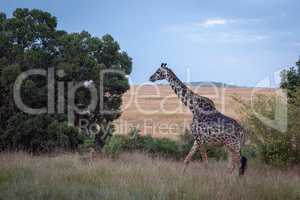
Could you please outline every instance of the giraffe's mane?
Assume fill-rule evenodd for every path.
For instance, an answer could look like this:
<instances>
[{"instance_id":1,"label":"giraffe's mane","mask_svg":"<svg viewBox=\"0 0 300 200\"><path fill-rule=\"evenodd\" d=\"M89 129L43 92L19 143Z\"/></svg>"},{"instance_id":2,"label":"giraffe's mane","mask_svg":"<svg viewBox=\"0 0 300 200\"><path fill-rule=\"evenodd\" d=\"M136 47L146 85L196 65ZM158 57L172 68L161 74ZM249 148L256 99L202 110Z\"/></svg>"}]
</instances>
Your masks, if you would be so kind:
<instances>
[{"instance_id":1,"label":"giraffe's mane","mask_svg":"<svg viewBox=\"0 0 300 200\"><path fill-rule=\"evenodd\" d=\"M183 87L186 88L187 87L177 76L173 71L173 70L165 66L163 68L167 70L170 75L171 75L173 79L175 79L178 83L179 84Z\"/></svg>"},{"instance_id":2,"label":"giraffe's mane","mask_svg":"<svg viewBox=\"0 0 300 200\"><path fill-rule=\"evenodd\" d=\"M173 71L173 70L165 66L163 68L167 70L172 76L178 78L176 75Z\"/></svg>"}]
</instances>

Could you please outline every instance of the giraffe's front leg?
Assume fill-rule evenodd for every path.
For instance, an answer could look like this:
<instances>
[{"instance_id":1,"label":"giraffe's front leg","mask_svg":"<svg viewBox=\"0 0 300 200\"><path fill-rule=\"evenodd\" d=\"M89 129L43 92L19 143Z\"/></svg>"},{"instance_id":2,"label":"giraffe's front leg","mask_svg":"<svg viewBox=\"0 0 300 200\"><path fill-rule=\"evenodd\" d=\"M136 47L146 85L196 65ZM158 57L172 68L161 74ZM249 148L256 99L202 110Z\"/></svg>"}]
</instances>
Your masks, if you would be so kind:
<instances>
[{"instance_id":1,"label":"giraffe's front leg","mask_svg":"<svg viewBox=\"0 0 300 200\"><path fill-rule=\"evenodd\" d=\"M184 174L187 166L190 161L191 160L193 156L196 152L198 148L198 144L197 141L194 141L194 143L190 151L186 157L184 161L184 166L182 170L182 174Z\"/></svg>"}]
</instances>

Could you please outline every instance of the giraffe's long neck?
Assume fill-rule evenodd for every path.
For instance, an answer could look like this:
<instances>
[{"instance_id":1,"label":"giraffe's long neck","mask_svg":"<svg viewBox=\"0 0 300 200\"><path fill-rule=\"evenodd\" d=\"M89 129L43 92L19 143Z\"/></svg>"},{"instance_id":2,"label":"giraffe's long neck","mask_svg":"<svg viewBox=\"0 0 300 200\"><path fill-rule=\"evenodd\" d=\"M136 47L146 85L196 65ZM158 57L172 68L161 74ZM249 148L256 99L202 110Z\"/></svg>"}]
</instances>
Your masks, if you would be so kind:
<instances>
[{"instance_id":1,"label":"giraffe's long neck","mask_svg":"<svg viewBox=\"0 0 300 200\"><path fill-rule=\"evenodd\" d=\"M169 69L168 68L166 79L175 93L185 106L187 106L193 114L201 114L206 113L210 111L215 111L215 106L212 100L211 100L207 98L196 94L191 90Z\"/></svg>"},{"instance_id":2,"label":"giraffe's long neck","mask_svg":"<svg viewBox=\"0 0 300 200\"><path fill-rule=\"evenodd\" d=\"M169 83L172 89L178 97L181 100L184 105L188 106L188 104L192 104L193 99L192 97L193 93L178 77L170 70L168 70L166 79Z\"/></svg>"}]
</instances>

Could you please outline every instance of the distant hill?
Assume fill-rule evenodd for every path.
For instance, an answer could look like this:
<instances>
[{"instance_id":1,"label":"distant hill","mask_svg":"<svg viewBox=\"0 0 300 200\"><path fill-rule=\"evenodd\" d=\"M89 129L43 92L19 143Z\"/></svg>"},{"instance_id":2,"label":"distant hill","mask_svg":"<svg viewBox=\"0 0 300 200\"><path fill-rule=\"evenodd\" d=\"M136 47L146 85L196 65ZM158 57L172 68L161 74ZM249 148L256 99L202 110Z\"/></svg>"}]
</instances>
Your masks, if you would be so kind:
<instances>
[{"instance_id":1,"label":"distant hill","mask_svg":"<svg viewBox=\"0 0 300 200\"><path fill-rule=\"evenodd\" d=\"M223 82L209 81L199 81L195 82L185 82L185 84L192 86L210 87L214 86L215 87L222 88L220 87L233 88L252 88L250 87L237 85L224 83ZM157 85L168 85L168 83L160 83Z\"/></svg>"},{"instance_id":2,"label":"distant hill","mask_svg":"<svg viewBox=\"0 0 300 200\"><path fill-rule=\"evenodd\" d=\"M210 87L214 86L215 87L220 87L235 88L243 87L241 86L235 85L223 83L222 82L208 81L200 81L196 82L193 82L185 83L192 86L197 86Z\"/></svg>"}]
</instances>

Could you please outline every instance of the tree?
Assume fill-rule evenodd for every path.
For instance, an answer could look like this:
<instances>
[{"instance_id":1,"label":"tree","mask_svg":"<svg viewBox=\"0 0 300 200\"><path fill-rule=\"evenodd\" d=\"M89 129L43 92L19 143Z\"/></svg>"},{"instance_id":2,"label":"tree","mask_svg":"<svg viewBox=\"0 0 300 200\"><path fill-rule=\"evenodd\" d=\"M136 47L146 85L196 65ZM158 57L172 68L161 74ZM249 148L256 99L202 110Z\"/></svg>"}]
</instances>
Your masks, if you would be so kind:
<instances>
[{"instance_id":1,"label":"tree","mask_svg":"<svg viewBox=\"0 0 300 200\"><path fill-rule=\"evenodd\" d=\"M60 127L67 122L68 94L68 87L65 87L63 93L59 93L57 87L57 81L63 82L65 86L67 82L80 82L88 80L93 80L94 84L99 92L100 78L99 74L107 70L117 70L118 73L111 72L105 74L103 84L103 105L100 104L100 98L98 98L97 108L93 110L89 110L90 115L77 115L77 121L81 118L87 118L90 122L94 122L104 127L112 128L110 123L121 115L119 111L122 103L122 95L129 89L129 85L126 75L130 75L132 68L132 63L131 59L126 52L121 51L118 43L109 35L105 35L101 38L91 36L88 32L84 31L80 33L68 33L62 30L57 30L57 19L49 13L35 9L16 9L11 18L7 18L5 14L0 14L0 119L0 143L2 150L7 147L15 149L17 145L11 145L13 142L14 127L19 127L18 131L26 133L32 136L35 132L22 129L28 129L28 123L35 123L39 120L43 123L34 126L42 133L47 134L52 134L51 127ZM24 114L22 110L18 109L14 102L13 93L13 88L16 78L23 72L33 69L43 69L48 70L50 67L54 69L55 79L55 108L57 108L59 103L56 99L63 99L65 104L64 109L65 113L55 113L43 115L39 117L32 115ZM27 78L23 83L21 87L21 96L24 103L31 108L38 108L47 107L48 100L47 77L34 75ZM88 89L81 87L76 91L75 100L75 106L80 106L88 110L88 105L90 101L90 97ZM66 128L57 128L63 135L71 131ZM117 112L103 113L99 108L100 106L109 111L115 111ZM78 138L75 133L71 135L80 141L81 136L78 132ZM21 145L23 151L31 145ZM40 151L40 148L30 148L30 151ZM22 120L13 120L20 115L22 116ZM65 143L58 142L63 148ZM59 145L52 145L54 148L59 147ZM59 75L58 71L64 71ZM46 136L44 140L48 140ZM58 141L58 137L54 137Z\"/></svg>"},{"instance_id":2,"label":"tree","mask_svg":"<svg viewBox=\"0 0 300 200\"><path fill-rule=\"evenodd\" d=\"M295 98L295 93L298 87L300 87L300 57L299 59L296 63L296 67L292 67L287 70L283 70L281 73L281 83L280 87L287 90L287 94L290 101L293 102Z\"/></svg>"}]
</instances>

